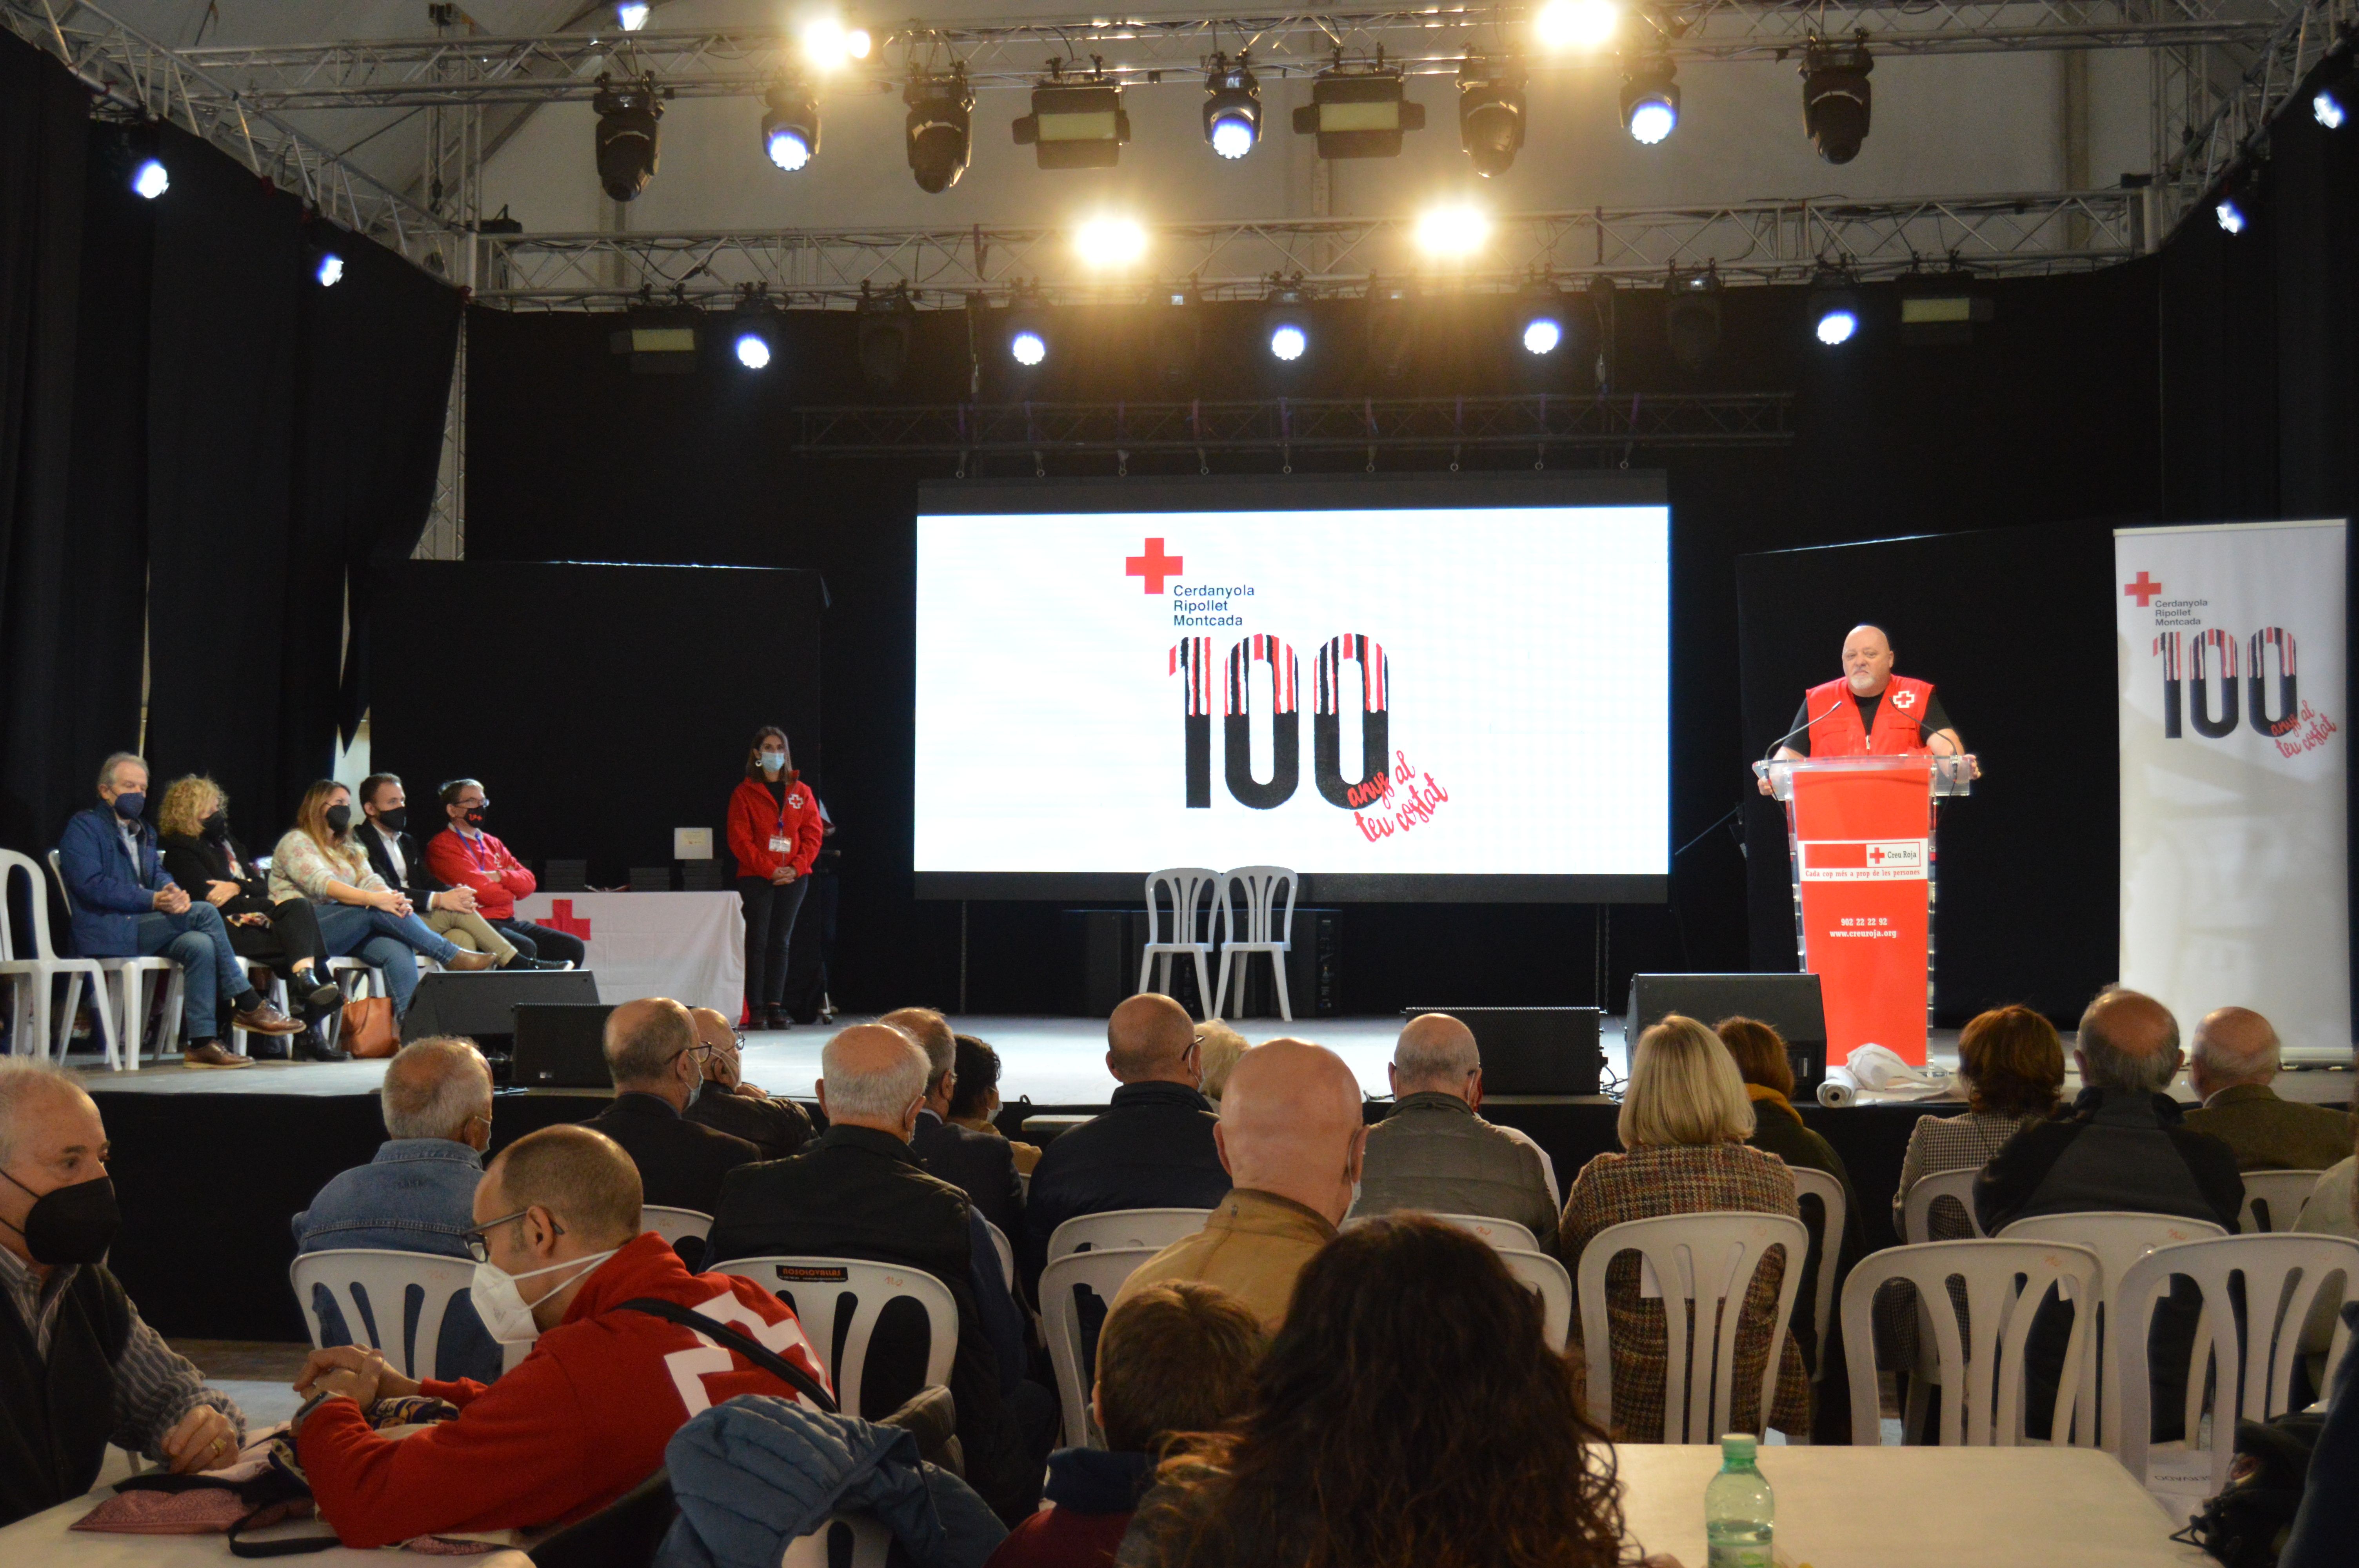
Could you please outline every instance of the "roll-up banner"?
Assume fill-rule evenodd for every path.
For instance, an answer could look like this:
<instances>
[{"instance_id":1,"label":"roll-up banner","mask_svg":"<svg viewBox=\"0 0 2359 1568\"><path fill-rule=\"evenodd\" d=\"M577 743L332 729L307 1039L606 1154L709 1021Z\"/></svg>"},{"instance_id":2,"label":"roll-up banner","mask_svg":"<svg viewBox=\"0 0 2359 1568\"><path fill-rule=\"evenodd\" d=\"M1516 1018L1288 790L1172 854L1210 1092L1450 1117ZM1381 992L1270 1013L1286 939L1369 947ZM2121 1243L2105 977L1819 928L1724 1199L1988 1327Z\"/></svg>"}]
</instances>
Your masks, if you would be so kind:
<instances>
[{"instance_id":1,"label":"roll-up banner","mask_svg":"<svg viewBox=\"0 0 2359 1568\"><path fill-rule=\"evenodd\" d=\"M2289 1055L2348 1062L2352 1049L2346 840L2345 522L2310 522L2116 529L2121 859L2121 983L2157 996L2174 1011L2185 1040L2206 1011L2227 1004L2254 1008L2271 1019Z\"/></svg>"}]
</instances>

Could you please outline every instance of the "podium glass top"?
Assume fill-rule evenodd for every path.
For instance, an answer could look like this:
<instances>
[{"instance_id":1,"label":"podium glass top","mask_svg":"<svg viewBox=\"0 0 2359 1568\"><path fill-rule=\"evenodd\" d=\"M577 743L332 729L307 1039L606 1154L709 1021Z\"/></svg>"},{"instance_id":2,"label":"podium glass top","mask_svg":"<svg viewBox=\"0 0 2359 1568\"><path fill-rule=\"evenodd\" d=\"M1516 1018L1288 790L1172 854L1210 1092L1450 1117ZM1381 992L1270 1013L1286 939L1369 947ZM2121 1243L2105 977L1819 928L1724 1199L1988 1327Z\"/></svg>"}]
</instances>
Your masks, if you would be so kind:
<instances>
[{"instance_id":1,"label":"podium glass top","mask_svg":"<svg viewBox=\"0 0 2359 1568\"><path fill-rule=\"evenodd\" d=\"M1756 764L1756 772L1770 780L1774 798L1785 802L1792 799L1794 775L1799 773L1871 773L1930 765L1930 793L1933 797L1965 796L1972 793L1973 781L1972 765L1969 758L1922 753L1909 756L1865 755L1778 761Z\"/></svg>"}]
</instances>

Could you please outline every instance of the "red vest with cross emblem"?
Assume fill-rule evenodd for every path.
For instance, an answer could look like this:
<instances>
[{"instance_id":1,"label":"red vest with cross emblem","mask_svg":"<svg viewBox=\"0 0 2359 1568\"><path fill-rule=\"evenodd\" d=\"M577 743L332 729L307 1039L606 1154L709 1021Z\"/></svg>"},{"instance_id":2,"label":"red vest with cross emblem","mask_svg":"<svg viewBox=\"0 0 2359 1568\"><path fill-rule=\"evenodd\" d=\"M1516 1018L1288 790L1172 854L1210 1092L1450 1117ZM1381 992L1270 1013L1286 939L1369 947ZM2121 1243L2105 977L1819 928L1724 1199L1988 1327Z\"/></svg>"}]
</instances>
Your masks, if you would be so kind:
<instances>
[{"instance_id":1,"label":"red vest with cross emblem","mask_svg":"<svg viewBox=\"0 0 2359 1568\"><path fill-rule=\"evenodd\" d=\"M1843 677L1811 687L1806 695L1806 712L1812 716L1809 735L1812 758L1868 754L1880 755L1920 754L1928 750L1919 741L1919 730L1935 688L1931 683L1895 675L1890 679L1876 711L1872 732L1863 727L1858 705Z\"/></svg>"}]
</instances>

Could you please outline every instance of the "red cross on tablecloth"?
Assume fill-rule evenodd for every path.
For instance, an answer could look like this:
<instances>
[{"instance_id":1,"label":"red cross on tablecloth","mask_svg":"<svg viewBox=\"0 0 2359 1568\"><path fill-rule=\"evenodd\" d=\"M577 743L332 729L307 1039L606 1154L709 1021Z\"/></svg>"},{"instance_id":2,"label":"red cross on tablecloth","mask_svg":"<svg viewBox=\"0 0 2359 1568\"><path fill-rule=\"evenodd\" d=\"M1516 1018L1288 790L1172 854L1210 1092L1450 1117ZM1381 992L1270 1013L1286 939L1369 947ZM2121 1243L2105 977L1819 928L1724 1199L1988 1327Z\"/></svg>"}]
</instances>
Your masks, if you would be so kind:
<instances>
[{"instance_id":1,"label":"red cross on tablecloth","mask_svg":"<svg viewBox=\"0 0 2359 1568\"><path fill-rule=\"evenodd\" d=\"M587 915L576 916L573 912L573 902L570 899L554 899L549 915L538 923L550 928L582 939L586 942L592 938L592 921Z\"/></svg>"}]
</instances>

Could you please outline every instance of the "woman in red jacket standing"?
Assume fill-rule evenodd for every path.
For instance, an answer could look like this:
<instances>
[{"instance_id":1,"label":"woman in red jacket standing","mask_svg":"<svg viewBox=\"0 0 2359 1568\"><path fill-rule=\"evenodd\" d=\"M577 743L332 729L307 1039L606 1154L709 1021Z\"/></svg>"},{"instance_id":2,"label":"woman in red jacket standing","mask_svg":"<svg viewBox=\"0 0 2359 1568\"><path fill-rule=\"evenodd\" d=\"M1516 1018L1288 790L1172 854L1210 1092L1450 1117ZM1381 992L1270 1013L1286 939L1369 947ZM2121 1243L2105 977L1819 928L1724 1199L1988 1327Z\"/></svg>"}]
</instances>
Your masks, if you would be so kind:
<instances>
[{"instance_id":1,"label":"woman in red jacket standing","mask_svg":"<svg viewBox=\"0 0 2359 1568\"><path fill-rule=\"evenodd\" d=\"M749 1029L792 1027L782 1004L788 944L823 833L816 797L791 765L785 732L768 725L756 731L745 762L745 777L730 799L727 822L728 844L737 866L736 884L744 905L745 924L745 1003Z\"/></svg>"}]
</instances>

